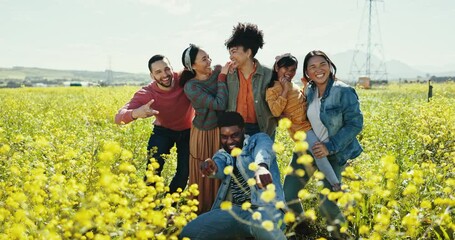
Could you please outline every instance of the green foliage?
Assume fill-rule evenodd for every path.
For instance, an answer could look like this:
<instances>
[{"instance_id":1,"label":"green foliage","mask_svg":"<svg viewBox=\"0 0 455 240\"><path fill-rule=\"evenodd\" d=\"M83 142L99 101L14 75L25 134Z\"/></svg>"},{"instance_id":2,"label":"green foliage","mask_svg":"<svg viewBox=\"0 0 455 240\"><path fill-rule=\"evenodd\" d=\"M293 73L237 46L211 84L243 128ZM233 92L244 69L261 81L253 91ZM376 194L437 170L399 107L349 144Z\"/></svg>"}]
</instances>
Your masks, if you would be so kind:
<instances>
[{"instance_id":1,"label":"green foliage","mask_svg":"<svg viewBox=\"0 0 455 240\"><path fill-rule=\"evenodd\" d=\"M142 119L126 125L118 126L112 121L117 110L127 102L138 87L119 87L115 88L40 88L0 89L0 238L78 239L105 238L174 238L183 225L194 217L193 211L195 205L189 197L198 190L193 188L174 196L165 193L165 187L174 175L175 161L175 149L170 154L161 179L157 175L152 178L159 185L154 188L146 187L142 181L145 171L147 141L152 131L152 119ZM451 239L454 229L455 179L455 84L433 84L433 98L427 103L427 85L393 85L382 89L358 90L365 121L364 129L358 137L365 151L356 159L350 162L344 174L343 182L345 190L342 194L328 193L327 198L337 201L350 223L343 229L352 239ZM281 146L277 156L283 179L292 156L293 143L285 130L279 129L274 142ZM316 236L327 236L323 221L316 212ZM318 199L314 197L302 200L305 210L317 209ZM316 181L312 179L306 188L313 197L321 192ZM362 180L352 180L361 175Z\"/></svg>"}]
</instances>

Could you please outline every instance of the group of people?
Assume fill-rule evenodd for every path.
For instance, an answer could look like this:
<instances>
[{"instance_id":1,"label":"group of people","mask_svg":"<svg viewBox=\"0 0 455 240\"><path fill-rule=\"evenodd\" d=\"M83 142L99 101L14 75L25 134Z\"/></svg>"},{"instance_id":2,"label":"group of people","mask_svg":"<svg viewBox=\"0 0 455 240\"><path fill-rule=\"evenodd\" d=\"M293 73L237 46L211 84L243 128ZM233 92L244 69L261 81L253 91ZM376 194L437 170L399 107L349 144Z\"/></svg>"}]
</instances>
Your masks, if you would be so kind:
<instances>
[{"instance_id":1,"label":"group of people","mask_svg":"<svg viewBox=\"0 0 455 240\"><path fill-rule=\"evenodd\" d=\"M254 56L264 44L263 33L255 24L240 23L234 27L231 35L225 43L230 55L230 61L213 69L209 54L198 46L192 44L182 52L182 63L184 70L179 74L174 72L168 59L161 55L155 55L147 62L152 82L135 93L132 99L118 111L114 122L125 124L139 118L155 117L153 130L148 143L149 160L154 159L160 164L155 174L160 174L165 161L162 155L169 154L171 148L176 144L177 152L177 169L169 187L172 193L185 188L187 184L199 184L198 217L183 228L180 237L188 237L192 239L229 239L253 237L257 239L285 239L282 222L285 211L291 211L300 216L304 211L298 199L298 193L305 185L311 176L311 171L301 177L292 174L286 176L282 185L275 153L272 149L277 123L280 118L288 118L292 123L289 133L293 136L300 131L304 131L315 166L325 175L324 186L334 191L341 190L341 173L348 160L355 158L363 151L356 137L363 128L363 119L357 94L353 88L336 79L336 66L323 51L310 51L303 61L303 72L304 92L292 82L298 67L298 60L290 54L284 54L277 57L272 69L262 65ZM320 212L330 224L341 224L346 221L337 205L321 196ZM290 204L280 209L260 197L264 191L274 191L275 200ZM298 163L299 153L294 153L290 165L295 169L306 169ZM220 210L223 201L233 202L230 211ZM273 223L273 229L267 229L259 223L266 221ZM235 148L242 149L239 154L231 154ZM226 174L225 170L229 165L233 172ZM251 211L244 208L245 203L249 204ZM251 178L255 180L254 184L250 183Z\"/></svg>"}]
</instances>

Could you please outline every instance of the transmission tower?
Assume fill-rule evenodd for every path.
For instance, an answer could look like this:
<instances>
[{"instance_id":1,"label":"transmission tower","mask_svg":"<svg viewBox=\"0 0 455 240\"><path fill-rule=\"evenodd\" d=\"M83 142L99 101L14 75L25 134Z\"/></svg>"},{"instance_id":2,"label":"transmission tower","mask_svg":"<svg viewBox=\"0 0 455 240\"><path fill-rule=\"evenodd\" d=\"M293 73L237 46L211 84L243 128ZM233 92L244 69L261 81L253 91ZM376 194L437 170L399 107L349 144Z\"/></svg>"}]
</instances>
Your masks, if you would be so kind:
<instances>
[{"instance_id":1,"label":"transmission tower","mask_svg":"<svg viewBox=\"0 0 455 240\"><path fill-rule=\"evenodd\" d=\"M108 62L108 69L105 70L106 74L107 74L106 79L107 80L103 82L103 85L112 85L113 83L113 72L111 66L111 57L109 57Z\"/></svg>"},{"instance_id":2,"label":"transmission tower","mask_svg":"<svg viewBox=\"0 0 455 240\"><path fill-rule=\"evenodd\" d=\"M358 83L359 80L368 78L368 80L379 81L388 80L386 66L384 60L384 54L381 37L377 7L376 2L384 2L380 0L366 0L366 1L359 29L357 43L354 52L351 64L350 73L349 73L351 81ZM370 87L369 83L366 87Z\"/></svg>"}]
</instances>

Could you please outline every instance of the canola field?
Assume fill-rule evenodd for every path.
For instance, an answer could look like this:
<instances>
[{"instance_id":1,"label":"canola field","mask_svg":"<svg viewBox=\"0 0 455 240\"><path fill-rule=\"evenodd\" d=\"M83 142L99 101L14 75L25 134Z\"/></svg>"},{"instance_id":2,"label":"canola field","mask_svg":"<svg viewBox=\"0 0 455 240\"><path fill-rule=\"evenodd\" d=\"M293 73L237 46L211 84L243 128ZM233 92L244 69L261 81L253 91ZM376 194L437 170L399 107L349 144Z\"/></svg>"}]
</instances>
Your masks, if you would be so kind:
<instances>
[{"instance_id":1,"label":"canola field","mask_svg":"<svg viewBox=\"0 0 455 240\"><path fill-rule=\"evenodd\" d=\"M161 177L153 175L154 162L146 172L146 143L152 131L152 119L142 119L120 127L113 122L114 115L139 87L128 87L98 88L34 88L0 89L0 239L176 239L181 228L196 216L195 212L197 204L191 197L198 194L197 186L191 186L179 193L167 194L167 185L175 167L175 151L168 156L168 162ZM427 102L428 84L393 85L368 90L358 89L365 124L362 133L358 137L365 151L349 164L344 173L344 191L335 193L319 187L318 180L322 174L317 174L308 186L300 192L306 213L305 217L312 220L319 230L315 235L323 240L327 232L317 210L317 194L323 194L340 205L349 223L341 229L352 239L454 239L455 225L455 83L433 84L433 98ZM283 174L295 174L287 168L294 147L283 124L278 130L274 148ZM290 227L300 220L295 216L287 215L285 221ZM146 173L155 187L146 186L143 179Z\"/></svg>"}]
</instances>

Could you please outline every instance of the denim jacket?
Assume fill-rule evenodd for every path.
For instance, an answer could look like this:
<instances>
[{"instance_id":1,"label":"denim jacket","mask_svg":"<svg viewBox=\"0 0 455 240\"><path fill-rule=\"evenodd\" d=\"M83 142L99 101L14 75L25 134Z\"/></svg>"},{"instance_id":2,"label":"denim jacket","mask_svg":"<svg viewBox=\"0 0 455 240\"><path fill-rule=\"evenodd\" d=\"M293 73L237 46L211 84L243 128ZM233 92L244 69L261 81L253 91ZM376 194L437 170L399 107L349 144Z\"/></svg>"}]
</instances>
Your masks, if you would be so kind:
<instances>
[{"instance_id":1,"label":"denim jacket","mask_svg":"<svg viewBox=\"0 0 455 240\"><path fill-rule=\"evenodd\" d=\"M267 134L260 132L249 137L246 135L241 154L235 159L223 149L220 150L212 157L217 166L217 172L211 176L222 180L222 182L219 189L214 203L211 210L220 208L220 203L224 201L228 192L231 179L231 175L224 175L224 168L227 166L231 166L235 163L245 181L254 177L254 172L248 169L250 163L254 162L257 164L264 163L267 165L272 176L272 180L275 187L276 196L275 200L285 202L283 190L280 179L280 173L276 159L276 156L272 148L273 143L271 139ZM250 187L251 191L251 204L260 207L274 207L275 201L267 203L261 200L260 196L264 190L257 187L256 185Z\"/></svg>"},{"instance_id":2,"label":"denim jacket","mask_svg":"<svg viewBox=\"0 0 455 240\"><path fill-rule=\"evenodd\" d=\"M330 155L335 155L340 165L344 165L348 159L353 159L360 155L363 150L359 142L356 137L361 131L363 127L363 115L360 109L358 97L354 89L343 82L329 78L326 88L321 100L320 119L328 131L329 141L325 143ZM317 94L317 88L315 84L311 84L306 90L307 101L308 107L314 98L314 94Z\"/></svg>"}]
</instances>

